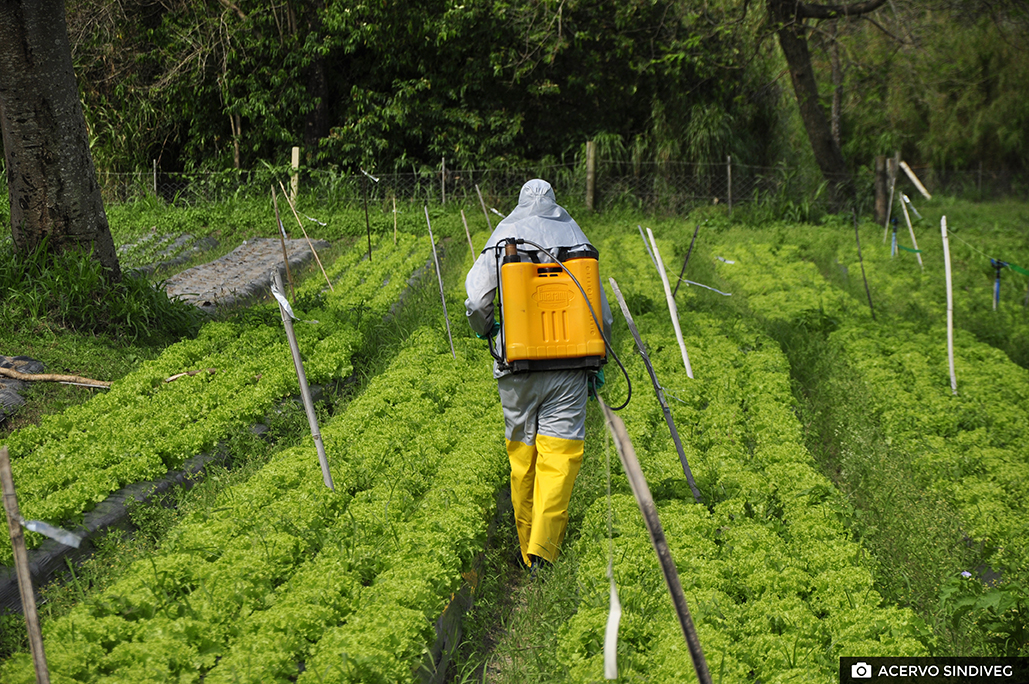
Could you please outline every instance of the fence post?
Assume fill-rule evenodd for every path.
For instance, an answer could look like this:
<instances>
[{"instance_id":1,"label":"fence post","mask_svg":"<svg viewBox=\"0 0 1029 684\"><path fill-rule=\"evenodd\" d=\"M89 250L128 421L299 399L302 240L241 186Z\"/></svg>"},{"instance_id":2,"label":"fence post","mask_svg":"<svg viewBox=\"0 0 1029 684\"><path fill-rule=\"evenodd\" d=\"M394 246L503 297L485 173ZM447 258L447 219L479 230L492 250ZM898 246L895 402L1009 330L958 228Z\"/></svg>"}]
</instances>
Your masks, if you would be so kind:
<instances>
[{"instance_id":1,"label":"fence post","mask_svg":"<svg viewBox=\"0 0 1029 684\"><path fill-rule=\"evenodd\" d=\"M874 205L874 210L875 220L877 223L886 221L887 207L887 188L888 184L887 175L887 167L885 155L876 155L874 163L874 192L875 196Z\"/></svg>"},{"instance_id":2,"label":"fence post","mask_svg":"<svg viewBox=\"0 0 1029 684\"><path fill-rule=\"evenodd\" d=\"M153 158L153 187L155 198L157 195L157 160Z\"/></svg>"},{"instance_id":3,"label":"fence post","mask_svg":"<svg viewBox=\"0 0 1029 684\"><path fill-rule=\"evenodd\" d=\"M445 206L446 200L446 174L445 157L446 156L442 157L441 170L441 204Z\"/></svg>"},{"instance_id":4,"label":"fence post","mask_svg":"<svg viewBox=\"0 0 1029 684\"><path fill-rule=\"evenodd\" d=\"M300 158L300 149L297 145L292 148L291 159L291 164L293 171L291 178L291 201L295 204L297 200L298 190L298 173Z\"/></svg>"},{"instance_id":5,"label":"fence post","mask_svg":"<svg viewBox=\"0 0 1029 684\"><path fill-rule=\"evenodd\" d=\"M731 155L727 155L727 166L728 188L727 196L728 208L728 213L731 217L732 211L732 183L731 160Z\"/></svg>"},{"instance_id":6,"label":"fence post","mask_svg":"<svg viewBox=\"0 0 1029 684\"><path fill-rule=\"evenodd\" d=\"M590 211L594 210L595 196L596 164L595 153L595 145L594 141L586 141L586 208Z\"/></svg>"}]
</instances>

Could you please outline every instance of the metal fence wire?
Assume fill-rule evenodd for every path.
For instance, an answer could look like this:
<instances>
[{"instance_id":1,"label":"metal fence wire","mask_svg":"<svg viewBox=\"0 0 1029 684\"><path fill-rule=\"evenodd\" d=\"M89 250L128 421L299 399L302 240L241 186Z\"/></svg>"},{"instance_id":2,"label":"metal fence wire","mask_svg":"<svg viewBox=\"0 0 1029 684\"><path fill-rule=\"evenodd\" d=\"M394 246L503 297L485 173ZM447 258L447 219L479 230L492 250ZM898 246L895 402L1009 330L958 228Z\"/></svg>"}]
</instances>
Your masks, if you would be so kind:
<instances>
[{"instance_id":1,"label":"metal fence wire","mask_svg":"<svg viewBox=\"0 0 1029 684\"><path fill-rule=\"evenodd\" d=\"M616 207L628 207L665 213L684 213L700 205L721 204L729 206L763 201L808 198L819 204L828 198L818 193L818 180L802 180L784 165L768 167L741 164L728 160L723 164L651 163L630 164L598 159L595 176L594 207L600 210ZM519 191L526 179L543 178L551 183L560 203L586 204L587 173L584 163L522 166L486 169L453 169L441 164L435 170L385 173L345 173L332 169L301 169L296 172L299 191L307 201L347 206L367 200L376 203L395 201L440 204L454 202L477 205L479 192L488 206L512 207L517 201ZM166 172L100 173L99 179L106 202L123 203L155 196L175 205L192 205L222 201L235 196L266 196L271 186L283 183L288 190L293 170L281 167L255 170L183 173ZM982 170L940 171L925 167L914 169L930 192L977 200L1027 196L1029 185L1023 175Z\"/></svg>"}]
</instances>

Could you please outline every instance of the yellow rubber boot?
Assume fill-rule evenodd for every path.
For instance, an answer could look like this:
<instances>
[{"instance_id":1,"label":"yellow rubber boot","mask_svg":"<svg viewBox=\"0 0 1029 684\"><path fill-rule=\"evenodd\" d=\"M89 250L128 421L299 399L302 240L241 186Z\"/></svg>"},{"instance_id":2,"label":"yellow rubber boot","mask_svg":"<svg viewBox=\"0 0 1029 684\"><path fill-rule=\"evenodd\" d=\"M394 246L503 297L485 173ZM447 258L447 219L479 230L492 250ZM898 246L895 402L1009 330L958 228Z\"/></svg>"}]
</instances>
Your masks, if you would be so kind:
<instances>
[{"instance_id":1,"label":"yellow rubber boot","mask_svg":"<svg viewBox=\"0 0 1029 684\"><path fill-rule=\"evenodd\" d=\"M584 450L584 440L566 439L544 435L536 435L535 483L532 491L531 524L527 551L523 545L523 554L536 555L552 563L556 560L567 528L569 503L574 483L581 466Z\"/></svg>"},{"instance_id":2,"label":"yellow rubber boot","mask_svg":"<svg viewBox=\"0 0 1029 684\"><path fill-rule=\"evenodd\" d=\"M536 474L537 447L517 441L505 440L511 468L511 492L516 526L522 558L526 566L530 566L529 549L530 534L533 518L533 493Z\"/></svg>"}]
</instances>

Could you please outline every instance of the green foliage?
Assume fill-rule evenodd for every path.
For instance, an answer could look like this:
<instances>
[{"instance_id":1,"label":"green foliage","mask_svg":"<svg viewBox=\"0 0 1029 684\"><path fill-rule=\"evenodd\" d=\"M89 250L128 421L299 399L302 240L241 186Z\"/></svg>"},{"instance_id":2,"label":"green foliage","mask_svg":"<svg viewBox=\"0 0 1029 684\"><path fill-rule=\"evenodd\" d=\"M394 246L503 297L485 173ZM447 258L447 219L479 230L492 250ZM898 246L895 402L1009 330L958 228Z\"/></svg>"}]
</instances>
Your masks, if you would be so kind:
<instances>
[{"instance_id":1,"label":"green foliage","mask_svg":"<svg viewBox=\"0 0 1029 684\"><path fill-rule=\"evenodd\" d=\"M441 157L467 167L504 164L519 159L567 158L585 140L605 131L638 148L650 160L721 161L728 152L753 163L763 159L775 121L776 91L765 87L764 60L747 61L750 35L733 29L737 11L717 4L696 8L664 1L617 4L580 0L559 5L477 0L459 5L442 2L359 4L339 0L313 5L270 6L250 0L233 3L108 3L90 0L70 4L67 17L74 40L74 56L98 168L105 172L148 169L155 158L166 170L252 168L261 160L284 161L287 148L304 141L305 164L402 170L436 164Z\"/></svg>"},{"instance_id":2,"label":"green foliage","mask_svg":"<svg viewBox=\"0 0 1029 684\"><path fill-rule=\"evenodd\" d=\"M437 331L416 332L404 352L343 412L321 426L337 491L326 489L310 442L279 453L253 477L221 493L217 501L174 528L160 551L136 563L112 586L46 626L50 671L73 681L96 681L105 675L137 680L146 671L161 678L204 675L205 681L266 681L300 675L300 681L351 681L352 677L386 681L405 679L417 666L431 630L429 618L440 613L482 544L495 489L503 478L504 455L495 391L485 350L469 336L456 339L458 363ZM4 682L32 676L31 660L19 654L3 666ZM475 366L483 371L470 379L462 368ZM297 663L306 662L307 672L299 674Z\"/></svg>"},{"instance_id":3,"label":"green foliage","mask_svg":"<svg viewBox=\"0 0 1029 684\"><path fill-rule=\"evenodd\" d=\"M13 327L62 327L89 332L103 332L132 339L149 338L174 339L195 334L201 324L201 314L189 304L168 297L161 283L152 283L143 277L126 272L120 282L111 282L100 263L85 253L74 251L51 253L45 240L30 254L15 254L12 240L3 238L0 242L0 289L6 293L0 308L0 324Z\"/></svg>"},{"instance_id":4,"label":"green foliage","mask_svg":"<svg viewBox=\"0 0 1029 684\"><path fill-rule=\"evenodd\" d=\"M1024 98L1017 97L1019 86L1026 78L1024 20L1013 6L989 11L979 6L958 4L945 9L912 5L892 14L881 14L890 30L888 34L867 22L850 22L838 37L847 67L844 85L844 130L850 130L843 148L847 157L868 164L875 154L892 155L898 148L909 163L930 164L938 168L970 168L979 161L993 168L1025 169L1027 139L1024 133L1029 114Z\"/></svg>"},{"instance_id":5,"label":"green foliage","mask_svg":"<svg viewBox=\"0 0 1029 684\"><path fill-rule=\"evenodd\" d=\"M215 447L219 440L262 416L276 400L298 391L296 376L280 321L268 326L261 323L209 322L195 339L182 341L167 348L161 356L115 382L107 393L10 435L7 441L25 515L60 525L74 520L125 484L159 477L191 457ZM361 247L353 247L334 267L331 276L337 283L336 294L324 296L325 308L306 310L294 326L309 382L318 385L348 376L352 369L352 358L395 302L413 271L428 261L428 246L406 235L398 248L383 239L374 261L367 260ZM300 290L311 294L323 286L310 280ZM172 375L199 370L197 374L167 381ZM34 547L42 538L29 533L28 544ZM0 546L5 556L11 552L9 544Z\"/></svg>"},{"instance_id":6,"label":"green foliage","mask_svg":"<svg viewBox=\"0 0 1029 684\"><path fill-rule=\"evenodd\" d=\"M940 584L970 561L1009 575L1025 567L1026 516L1020 472L1028 457L1017 436L1025 431L1025 372L1001 353L959 329L954 337L959 393L953 396L948 382L945 334L939 319L912 308L912 324L889 316L887 325L873 323L862 300L863 286L850 274L847 290L832 286L844 271L859 272L853 245L843 236L796 227L783 232L784 243L765 235L726 242L713 248L737 259L737 265L718 264L720 274L734 291L747 295L746 305L783 342L795 363L812 362L814 367L797 371L817 426L814 437L829 469L858 508L868 543L879 559L887 593L916 606L942 630L964 628L948 635L953 647L972 653L997 646L959 620L945 620L936 597ZM903 302L918 303L933 290L909 286L938 276L939 264L927 250L925 274L914 263L886 262L875 239L862 238L874 297L881 303L888 292L887 313ZM805 326L806 312L816 308L835 321L830 329ZM932 295L932 306L942 308L942 287ZM975 540L976 552L962 544L963 537ZM825 256L849 253L846 262ZM897 483L885 488L876 485L883 480Z\"/></svg>"},{"instance_id":7,"label":"green foliage","mask_svg":"<svg viewBox=\"0 0 1029 684\"><path fill-rule=\"evenodd\" d=\"M1025 657L1029 650L1029 597L1023 585L1017 581L1007 581L994 584L984 583L966 571L951 578L941 587L940 594L941 611L947 614L956 628L964 619L971 622L974 627L983 631L994 645L997 653L1010 657Z\"/></svg>"},{"instance_id":8,"label":"green foliage","mask_svg":"<svg viewBox=\"0 0 1029 684\"><path fill-rule=\"evenodd\" d=\"M681 318L696 379L687 379L679 349L673 342L657 276L638 236L631 235L603 243L608 272L633 274L619 285L636 307L634 315L682 436L684 450L705 501L695 505L683 484L682 466L658 407L641 396L649 391L643 367L627 337L618 346L639 394L622 415L658 505L658 510L680 574L710 667L727 681L796 674L813 681L835 681L839 656L856 653L926 654L934 640L913 612L888 606L873 588L873 576L846 524L851 511L804 447L801 426L793 414L788 364L773 342L739 321L696 311L698 300L718 296L689 288L680 305ZM623 476L615 470L613 483L615 573L624 614L619 634L619 676L671 680L692 669L647 534ZM570 681L595 681L601 676L603 631L607 615L607 501L600 495L586 513L577 547L581 596L578 610L563 630L558 655Z\"/></svg>"}]
</instances>

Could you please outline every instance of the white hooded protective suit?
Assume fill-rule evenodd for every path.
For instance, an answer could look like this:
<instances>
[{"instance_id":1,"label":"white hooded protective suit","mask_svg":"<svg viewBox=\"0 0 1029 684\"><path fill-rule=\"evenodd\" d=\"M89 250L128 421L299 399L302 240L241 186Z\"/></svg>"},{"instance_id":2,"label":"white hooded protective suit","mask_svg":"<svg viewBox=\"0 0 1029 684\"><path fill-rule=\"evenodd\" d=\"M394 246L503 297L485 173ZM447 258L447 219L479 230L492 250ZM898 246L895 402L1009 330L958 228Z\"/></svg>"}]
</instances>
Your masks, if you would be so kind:
<instances>
[{"instance_id":1,"label":"white hooded protective suit","mask_svg":"<svg viewBox=\"0 0 1029 684\"><path fill-rule=\"evenodd\" d=\"M505 420L507 448L512 470L512 496L523 561L529 564L531 555L550 561L555 560L567 526L567 509L572 487L582 461L587 395L587 370L565 370L512 373L494 364ZM521 189L518 206L499 223L466 278L466 314L470 327L481 336L487 334L494 323L494 299L497 288L498 257L494 248L502 240L513 237L529 240L552 252L559 248L592 247L580 227L556 201L550 184L540 179L528 181ZM610 337L612 316L606 297L601 288L601 313L605 336ZM538 253L540 262L553 261L546 254ZM524 244L519 247L521 251L533 250L532 246Z\"/></svg>"}]
</instances>

